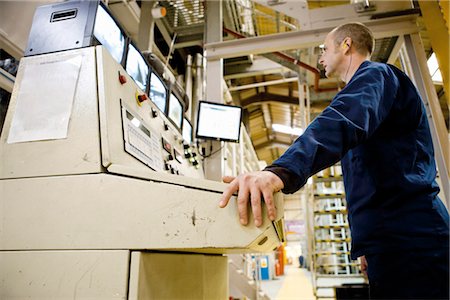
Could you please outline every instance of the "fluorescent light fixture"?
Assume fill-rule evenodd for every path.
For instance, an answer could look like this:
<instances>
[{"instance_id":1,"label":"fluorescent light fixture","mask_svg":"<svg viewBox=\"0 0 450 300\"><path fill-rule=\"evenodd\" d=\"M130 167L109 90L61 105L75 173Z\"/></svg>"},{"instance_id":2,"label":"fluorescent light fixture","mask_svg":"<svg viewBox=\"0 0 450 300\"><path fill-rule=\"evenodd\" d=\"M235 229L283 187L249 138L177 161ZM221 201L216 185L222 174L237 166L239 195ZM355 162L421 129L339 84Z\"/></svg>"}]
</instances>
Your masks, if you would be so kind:
<instances>
[{"instance_id":1,"label":"fluorescent light fixture","mask_svg":"<svg viewBox=\"0 0 450 300\"><path fill-rule=\"evenodd\" d=\"M299 136L303 134L304 130L302 128L298 128L294 127L294 128L284 125L280 124L272 124L272 129L277 132L293 135Z\"/></svg>"},{"instance_id":2,"label":"fluorescent light fixture","mask_svg":"<svg viewBox=\"0 0 450 300\"><path fill-rule=\"evenodd\" d=\"M439 67L435 53L432 53L427 62L428 68L433 81L434 82L441 83L441 85L443 81L441 72L440 71Z\"/></svg>"}]
</instances>

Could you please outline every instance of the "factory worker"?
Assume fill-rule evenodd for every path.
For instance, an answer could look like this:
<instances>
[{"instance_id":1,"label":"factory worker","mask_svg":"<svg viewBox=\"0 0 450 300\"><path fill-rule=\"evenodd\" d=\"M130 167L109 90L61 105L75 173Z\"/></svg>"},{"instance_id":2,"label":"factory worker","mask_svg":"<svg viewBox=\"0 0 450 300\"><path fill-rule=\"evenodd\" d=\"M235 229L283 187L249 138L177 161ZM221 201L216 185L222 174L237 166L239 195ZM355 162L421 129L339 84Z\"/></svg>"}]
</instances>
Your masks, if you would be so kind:
<instances>
[{"instance_id":1,"label":"factory worker","mask_svg":"<svg viewBox=\"0 0 450 300\"><path fill-rule=\"evenodd\" d=\"M368 275L371 299L449 299L449 216L447 210L438 196L439 188L435 180L436 174L433 145L425 108L417 90L409 78L395 66L369 61L374 45L373 35L367 27L359 23L349 23L337 27L327 35L319 62L324 66L327 77L337 76L347 85L334 97L330 105L317 117L283 155L262 171L244 174L237 177L225 177L224 181L230 183L220 199L219 207L225 207L233 193L238 192L237 198L240 221L245 225L248 221L247 205L250 201L256 227L261 225L261 201L267 206L269 218L273 220L276 213L273 200L273 192L294 193L304 185L309 177L341 160L352 241L351 254L352 260L360 257L363 271Z\"/></svg>"}]
</instances>

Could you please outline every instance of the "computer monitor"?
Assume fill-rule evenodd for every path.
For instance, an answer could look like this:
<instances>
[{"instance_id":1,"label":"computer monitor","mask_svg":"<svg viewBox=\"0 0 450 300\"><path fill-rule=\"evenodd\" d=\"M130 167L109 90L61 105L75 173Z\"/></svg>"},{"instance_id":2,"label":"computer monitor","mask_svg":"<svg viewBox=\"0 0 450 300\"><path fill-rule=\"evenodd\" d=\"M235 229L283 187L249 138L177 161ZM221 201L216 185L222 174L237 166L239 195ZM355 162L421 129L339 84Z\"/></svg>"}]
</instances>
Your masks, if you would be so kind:
<instances>
[{"instance_id":1,"label":"computer monitor","mask_svg":"<svg viewBox=\"0 0 450 300\"><path fill-rule=\"evenodd\" d=\"M145 92L146 90L149 71L149 67L147 63L142 55L131 42L128 47L127 57L126 62L126 68L127 73L131 76L139 87Z\"/></svg>"},{"instance_id":2,"label":"computer monitor","mask_svg":"<svg viewBox=\"0 0 450 300\"><path fill-rule=\"evenodd\" d=\"M185 118L184 117L182 132L183 139L186 144L191 144L193 141L192 137L193 135L193 129L191 123Z\"/></svg>"},{"instance_id":3,"label":"computer monitor","mask_svg":"<svg viewBox=\"0 0 450 300\"><path fill-rule=\"evenodd\" d=\"M94 36L98 41L101 44L105 47L116 61L120 64L122 63L126 40L125 36L119 25L117 24L113 18L103 6L104 5L99 5L97 11L95 20L94 31Z\"/></svg>"},{"instance_id":4,"label":"computer monitor","mask_svg":"<svg viewBox=\"0 0 450 300\"><path fill-rule=\"evenodd\" d=\"M152 70L150 74L150 83L149 94L150 98L160 110L161 110L164 114L166 110L167 98L167 94L168 90L162 79L155 72L155 70Z\"/></svg>"},{"instance_id":5,"label":"computer monitor","mask_svg":"<svg viewBox=\"0 0 450 300\"><path fill-rule=\"evenodd\" d=\"M169 99L168 113L167 114L169 119L181 130L182 126L183 116L183 106L180 100L176 97L174 93L171 93Z\"/></svg>"},{"instance_id":6,"label":"computer monitor","mask_svg":"<svg viewBox=\"0 0 450 300\"><path fill-rule=\"evenodd\" d=\"M240 131L240 127L242 116L242 107L221 104L204 101L200 101L198 108L196 136L197 138L218 140L220 141L239 142Z\"/></svg>"}]
</instances>

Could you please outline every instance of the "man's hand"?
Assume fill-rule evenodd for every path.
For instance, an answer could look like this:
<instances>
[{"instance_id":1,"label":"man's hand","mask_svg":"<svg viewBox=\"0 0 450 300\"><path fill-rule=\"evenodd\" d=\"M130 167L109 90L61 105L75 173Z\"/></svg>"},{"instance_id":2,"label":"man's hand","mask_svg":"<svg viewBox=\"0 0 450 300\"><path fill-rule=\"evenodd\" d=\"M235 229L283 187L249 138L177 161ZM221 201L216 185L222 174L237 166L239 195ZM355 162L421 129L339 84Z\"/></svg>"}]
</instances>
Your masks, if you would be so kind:
<instances>
[{"instance_id":1,"label":"man's hand","mask_svg":"<svg viewBox=\"0 0 450 300\"><path fill-rule=\"evenodd\" d=\"M226 183L230 183L229 187L224 191L220 200L219 205L222 208L226 206L234 193L238 192L237 201L240 221L242 225L247 225L248 221L248 214L247 209L248 203L250 200L255 224L258 228L262 223L261 196L262 196L267 207L269 219L273 221L276 217L276 210L273 199L273 193L281 190L284 186L284 185L281 179L273 173L268 171L258 171L256 172L242 174L237 177L227 176L223 177L223 181Z\"/></svg>"},{"instance_id":2,"label":"man's hand","mask_svg":"<svg viewBox=\"0 0 450 300\"><path fill-rule=\"evenodd\" d=\"M361 263L360 267L361 271L364 275L366 278L367 276L367 270L368 266L367 261L365 257L366 256L362 256L358 258L360 258L360 263Z\"/></svg>"}]
</instances>

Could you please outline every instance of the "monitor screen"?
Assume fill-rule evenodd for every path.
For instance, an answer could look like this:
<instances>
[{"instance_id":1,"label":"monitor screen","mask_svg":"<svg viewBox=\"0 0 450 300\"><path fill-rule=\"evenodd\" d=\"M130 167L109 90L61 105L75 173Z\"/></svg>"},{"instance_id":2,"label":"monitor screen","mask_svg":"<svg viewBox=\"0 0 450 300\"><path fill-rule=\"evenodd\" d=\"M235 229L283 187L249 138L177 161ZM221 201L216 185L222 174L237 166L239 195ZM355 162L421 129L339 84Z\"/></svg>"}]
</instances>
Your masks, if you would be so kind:
<instances>
[{"instance_id":1,"label":"monitor screen","mask_svg":"<svg viewBox=\"0 0 450 300\"><path fill-rule=\"evenodd\" d=\"M189 121L185 118L184 117L182 133L183 139L185 143L190 144L192 143L192 130L193 130L192 126Z\"/></svg>"},{"instance_id":2,"label":"monitor screen","mask_svg":"<svg viewBox=\"0 0 450 300\"><path fill-rule=\"evenodd\" d=\"M149 72L149 68L144 58L136 48L134 45L130 44L128 50L126 64L126 69L127 73L131 76L139 87L144 91L146 90L148 74Z\"/></svg>"},{"instance_id":3,"label":"monitor screen","mask_svg":"<svg viewBox=\"0 0 450 300\"><path fill-rule=\"evenodd\" d=\"M116 61L120 64L122 61L125 45L125 36L120 28L109 13L105 9L102 5L99 5L97 11L95 22L94 31L94 35L97 40L105 47Z\"/></svg>"},{"instance_id":4,"label":"monitor screen","mask_svg":"<svg viewBox=\"0 0 450 300\"><path fill-rule=\"evenodd\" d=\"M241 107L208 102L200 100L198 110L197 123L196 138L212 139L224 141L238 142L240 134L240 126L242 115L242 109Z\"/></svg>"},{"instance_id":5,"label":"monitor screen","mask_svg":"<svg viewBox=\"0 0 450 300\"><path fill-rule=\"evenodd\" d=\"M167 90L166 86L158 75L152 71L150 77L150 87L149 94L150 98L160 110L164 113L166 108Z\"/></svg>"},{"instance_id":6,"label":"monitor screen","mask_svg":"<svg viewBox=\"0 0 450 300\"><path fill-rule=\"evenodd\" d=\"M172 93L171 92L169 100L168 115L169 119L179 128L183 128L181 127L183 119L183 107L179 99Z\"/></svg>"}]
</instances>

